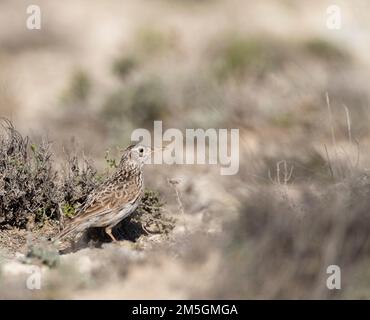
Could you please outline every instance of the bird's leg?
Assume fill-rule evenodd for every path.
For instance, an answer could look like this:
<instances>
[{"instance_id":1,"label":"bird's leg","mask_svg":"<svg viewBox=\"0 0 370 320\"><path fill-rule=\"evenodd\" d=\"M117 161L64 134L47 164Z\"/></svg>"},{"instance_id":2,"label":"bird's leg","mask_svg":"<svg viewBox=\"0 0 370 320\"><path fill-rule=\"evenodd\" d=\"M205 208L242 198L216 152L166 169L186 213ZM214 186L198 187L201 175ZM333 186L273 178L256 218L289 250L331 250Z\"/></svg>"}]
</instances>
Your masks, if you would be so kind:
<instances>
[{"instance_id":1,"label":"bird's leg","mask_svg":"<svg viewBox=\"0 0 370 320\"><path fill-rule=\"evenodd\" d=\"M113 242L117 242L116 238L113 236L112 231L112 226L109 226L105 228L105 231L109 236L112 240Z\"/></svg>"}]
</instances>

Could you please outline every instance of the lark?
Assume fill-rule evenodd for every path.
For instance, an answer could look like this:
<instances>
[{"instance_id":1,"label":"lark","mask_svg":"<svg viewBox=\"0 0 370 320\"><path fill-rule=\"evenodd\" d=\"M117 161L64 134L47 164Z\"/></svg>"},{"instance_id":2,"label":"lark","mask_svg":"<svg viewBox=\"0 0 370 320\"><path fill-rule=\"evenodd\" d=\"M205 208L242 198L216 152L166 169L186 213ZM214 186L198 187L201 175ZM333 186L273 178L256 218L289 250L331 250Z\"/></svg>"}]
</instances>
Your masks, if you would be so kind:
<instances>
[{"instance_id":1,"label":"lark","mask_svg":"<svg viewBox=\"0 0 370 320\"><path fill-rule=\"evenodd\" d=\"M104 183L89 195L84 205L78 210L77 214L56 237L54 241L61 240L67 236L76 235L92 227L104 227L106 232L114 243L117 241L112 232L112 228L135 211L139 204L142 197L144 188L143 171L143 165L153 152L151 148L139 144L127 147L124 151L117 169L115 173Z\"/></svg>"}]
</instances>

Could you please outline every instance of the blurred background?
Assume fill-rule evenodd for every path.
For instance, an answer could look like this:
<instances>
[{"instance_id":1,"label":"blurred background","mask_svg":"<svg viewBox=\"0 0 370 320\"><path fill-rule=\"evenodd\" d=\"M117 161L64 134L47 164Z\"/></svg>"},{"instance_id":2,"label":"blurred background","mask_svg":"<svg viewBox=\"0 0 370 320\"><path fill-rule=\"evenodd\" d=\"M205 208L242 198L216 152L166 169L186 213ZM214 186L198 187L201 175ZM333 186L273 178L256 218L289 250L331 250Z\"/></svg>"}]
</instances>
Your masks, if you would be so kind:
<instances>
[{"instance_id":1,"label":"blurred background","mask_svg":"<svg viewBox=\"0 0 370 320\"><path fill-rule=\"evenodd\" d=\"M164 165L147 167L147 185L161 193L173 215L179 216L178 199L166 179L180 179L178 187L185 211L170 240L162 241L139 262L126 257L128 268L117 272L118 282L90 267L91 278L78 286L72 281L60 282L61 272L53 271L49 292L37 293L42 297L177 298L369 298L368 258L370 221L367 199L370 133L369 91L370 61L370 25L367 13L370 9L367 1L230 0L183 1L179 0L108 0L22 1L1 0L0 5L0 115L11 119L20 132L35 138L45 135L52 142L56 159L62 154L63 148L73 142L102 169L105 163L104 154L108 150L115 154L130 142L131 132L137 128L153 129L153 120L162 120L164 128L238 128L240 132L240 170L236 176L220 176L217 166ZM333 291L326 288L326 267L332 264L342 267L342 289ZM26 9L29 4L39 5L42 13L42 30L28 30ZM335 30L328 28L328 8L337 4L341 15L341 27ZM106 253L93 252L97 260L106 260L112 270L117 268L117 252L110 248ZM81 252L65 260L79 259L91 253Z\"/></svg>"}]
</instances>

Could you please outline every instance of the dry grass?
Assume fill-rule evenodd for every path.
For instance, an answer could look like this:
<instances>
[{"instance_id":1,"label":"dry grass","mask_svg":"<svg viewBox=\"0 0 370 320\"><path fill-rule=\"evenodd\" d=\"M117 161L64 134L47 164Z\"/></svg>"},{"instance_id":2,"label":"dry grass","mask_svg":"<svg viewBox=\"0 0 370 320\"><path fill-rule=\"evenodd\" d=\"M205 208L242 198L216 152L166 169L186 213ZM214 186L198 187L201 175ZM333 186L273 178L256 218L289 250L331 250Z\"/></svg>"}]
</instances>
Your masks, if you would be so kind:
<instances>
[{"instance_id":1,"label":"dry grass","mask_svg":"<svg viewBox=\"0 0 370 320\"><path fill-rule=\"evenodd\" d=\"M340 185L333 185L327 190L318 190L314 192L308 188L299 188L299 199L293 199L271 188L260 189L248 197L245 201L237 221L226 227L227 232L232 235L223 250L224 257L220 272L222 277L210 295L215 298L255 298L290 299L302 298L317 299L346 297L357 276L354 270L365 275L369 257L370 242L369 233L369 206L368 195L370 184L367 176L361 176L358 180L352 179ZM342 290L331 291L326 289L327 267L332 264L337 265L342 269ZM354 297L361 297L357 291Z\"/></svg>"}]
</instances>

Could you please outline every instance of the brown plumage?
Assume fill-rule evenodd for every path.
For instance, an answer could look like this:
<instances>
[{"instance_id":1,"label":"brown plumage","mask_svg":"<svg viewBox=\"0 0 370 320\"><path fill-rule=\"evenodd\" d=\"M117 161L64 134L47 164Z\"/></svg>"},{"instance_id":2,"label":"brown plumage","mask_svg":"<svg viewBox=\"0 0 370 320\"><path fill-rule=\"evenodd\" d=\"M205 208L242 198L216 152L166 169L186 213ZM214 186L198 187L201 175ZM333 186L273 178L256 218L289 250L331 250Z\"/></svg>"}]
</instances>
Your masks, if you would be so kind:
<instances>
[{"instance_id":1,"label":"brown plumage","mask_svg":"<svg viewBox=\"0 0 370 320\"><path fill-rule=\"evenodd\" d=\"M77 214L57 236L54 241L62 239L69 235L79 233L91 227L105 227L105 231L111 238L114 242L116 240L112 233L112 228L121 221L135 211L139 203L142 196L144 187L143 183L143 165L153 151L149 148L141 145L131 145L124 151L119 165L115 173L104 183L89 195L86 202L79 210Z\"/></svg>"}]
</instances>

